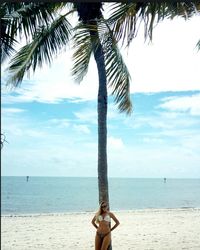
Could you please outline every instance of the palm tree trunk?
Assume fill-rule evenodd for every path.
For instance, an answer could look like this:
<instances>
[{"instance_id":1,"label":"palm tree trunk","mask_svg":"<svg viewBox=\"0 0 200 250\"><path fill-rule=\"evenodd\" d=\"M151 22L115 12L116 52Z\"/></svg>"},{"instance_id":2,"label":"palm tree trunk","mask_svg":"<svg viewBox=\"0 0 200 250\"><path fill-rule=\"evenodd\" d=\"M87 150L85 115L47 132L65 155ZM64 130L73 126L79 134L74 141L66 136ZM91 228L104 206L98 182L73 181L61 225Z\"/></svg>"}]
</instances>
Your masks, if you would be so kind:
<instances>
[{"instance_id":1,"label":"palm tree trunk","mask_svg":"<svg viewBox=\"0 0 200 250\"><path fill-rule=\"evenodd\" d=\"M101 45L100 45L95 53L95 59L97 64L99 79L98 100L98 109L97 107L98 115L98 175L99 195L99 202L105 201L109 204L108 184L107 171L107 95L106 74L105 69L104 58Z\"/></svg>"},{"instance_id":2,"label":"palm tree trunk","mask_svg":"<svg viewBox=\"0 0 200 250\"><path fill-rule=\"evenodd\" d=\"M108 207L110 207L109 202L109 190L108 186L107 167L107 82L106 77L105 62L104 58L103 49L99 39L97 47L93 43L93 50L94 56L97 66L99 80L98 99L98 105L97 109L98 117L98 180L99 200L99 204L103 201L105 201L108 205ZM91 38L94 35L97 39L98 37L98 33L94 31L90 31ZM112 244L110 244L108 248L108 250L112 250Z\"/></svg>"},{"instance_id":3,"label":"palm tree trunk","mask_svg":"<svg viewBox=\"0 0 200 250\"><path fill-rule=\"evenodd\" d=\"M99 79L98 100L98 106L97 110L98 114L98 177L99 197L99 204L103 201L107 202L108 206L109 204L109 193L108 189L107 166L107 84L104 58L103 49L99 40L97 46L93 45L93 50L95 59L97 66ZM93 36L98 37L98 33L95 31L90 31L91 37Z\"/></svg>"},{"instance_id":4,"label":"palm tree trunk","mask_svg":"<svg viewBox=\"0 0 200 250\"><path fill-rule=\"evenodd\" d=\"M99 80L98 99L97 111L98 115L98 179L99 201L99 205L103 201L108 204L108 210L110 206L109 203L109 190L108 186L107 165L107 98L107 84L105 64L103 49L98 35L98 31L90 30L90 34L93 47L94 56L97 66ZM112 244L111 242L107 250L112 250ZM97 38L95 45L93 37ZM91 22L96 25L96 21Z\"/></svg>"}]
</instances>

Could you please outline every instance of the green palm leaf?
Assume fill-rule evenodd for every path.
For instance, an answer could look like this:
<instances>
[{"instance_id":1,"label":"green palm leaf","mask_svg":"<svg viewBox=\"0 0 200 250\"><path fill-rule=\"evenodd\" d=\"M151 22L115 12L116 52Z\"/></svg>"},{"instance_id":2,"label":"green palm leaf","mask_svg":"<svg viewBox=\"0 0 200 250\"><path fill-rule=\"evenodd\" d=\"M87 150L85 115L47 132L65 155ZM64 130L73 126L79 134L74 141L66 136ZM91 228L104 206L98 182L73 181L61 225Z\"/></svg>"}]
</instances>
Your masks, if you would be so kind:
<instances>
[{"instance_id":1,"label":"green palm leaf","mask_svg":"<svg viewBox=\"0 0 200 250\"><path fill-rule=\"evenodd\" d=\"M105 62L106 69L107 81L108 86L112 88L112 94L114 97L116 104L118 104L118 108L121 112L125 112L128 114L130 114L132 110L132 106L130 98L130 84L131 78L127 67L123 60L122 56L119 49L117 45L117 42L113 34L108 25L104 22L102 22L99 26L99 33L103 35L100 36L104 52ZM107 28L107 32L105 34L105 27Z\"/></svg>"},{"instance_id":2,"label":"green palm leaf","mask_svg":"<svg viewBox=\"0 0 200 250\"><path fill-rule=\"evenodd\" d=\"M28 44L21 48L21 49L11 61L10 66L8 69L11 76L9 82L16 86L21 82L24 76L25 72L29 72L31 66L34 72L37 66L41 67L44 62L51 64L52 59L53 55L57 54L59 49L60 49L68 43L71 32L71 26L67 20L64 15L55 20L49 27L42 27L38 29L34 37L32 42Z\"/></svg>"},{"instance_id":3,"label":"green palm leaf","mask_svg":"<svg viewBox=\"0 0 200 250\"><path fill-rule=\"evenodd\" d=\"M28 2L30 3L22 2L17 2L9 3L3 2L0 7L1 23L1 60L2 62L13 53L16 40L14 39L19 39L25 35L27 42L30 42L35 34L39 26L44 26L44 25L48 26L53 20L60 10L61 11L67 4L65 3L40 3Z\"/></svg>"},{"instance_id":4,"label":"green palm leaf","mask_svg":"<svg viewBox=\"0 0 200 250\"><path fill-rule=\"evenodd\" d=\"M23 3L4 3L4 7L6 11L6 13L3 18L5 20L9 20L10 23L7 28L7 33L12 36L15 35L19 35L24 34L27 39L31 36L32 37L36 31L38 26L46 24L46 25L53 20L53 17L55 17L59 8L59 7L63 5L62 3L35 3L33 2L27 3L21 2Z\"/></svg>"},{"instance_id":5,"label":"green palm leaf","mask_svg":"<svg viewBox=\"0 0 200 250\"><path fill-rule=\"evenodd\" d=\"M90 33L89 29L93 29L96 28L91 26L80 24L76 26L74 30L75 32L74 39L73 37L74 42L73 49L74 47L75 51L72 58L73 62L72 75L73 76L75 81L79 83L83 80L84 76L87 74L89 63L93 48L92 45Z\"/></svg>"},{"instance_id":6,"label":"green palm leaf","mask_svg":"<svg viewBox=\"0 0 200 250\"><path fill-rule=\"evenodd\" d=\"M146 40L148 36L152 41L152 33L155 23L160 21L162 19L168 17L169 13L168 13L166 8L165 3L153 2L137 2L133 3L117 3L111 8L111 12L115 13L108 20L111 25L113 25L113 30L115 37L118 42L121 38L123 45L126 38L126 44L129 45L132 40L137 34L143 20L144 30L144 36Z\"/></svg>"},{"instance_id":7,"label":"green palm leaf","mask_svg":"<svg viewBox=\"0 0 200 250\"><path fill-rule=\"evenodd\" d=\"M122 40L123 45L125 41L128 46L132 40L137 34L137 33L142 21L144 25L144 36L146 40L149 36L150 41L152 38L153 30L156 24L165 18L174 18L175 16L179 16L185 18L185 19L189 18L199 12L200 1L195 1L191 2L187 1L179 2L153 2L119 3L113 4L110 9L111 13L111 17L107 21L112 25L113 29L114 35L117 41Z\"/></svg>"},{"instance_id":8,"label":"green palm leaf","mask_svg":"<svg viewBox=\"0 0 200 250\"><path fill-rule=\"evenodd\" d=\"M14 47L17 43L17 41L12 37L6 34L5 33L3 37L1 37L1 63L2 63L15 52L16 52L14 48Z\"/></svg>"},{"instance_id":9,"label":"green palm leaf","mask_svg":"<svg viewBox=\"0 0 200 250\"><path fill-rule=\"evenodd\" d=\"M109 22L112 26L113 24L113 31L115 35L115 38L117 41L122 40L122 43L124 43L126 39L127 41L127 43L131 33L135 33L136 19L136 3L128 3L130 4L124 3L116 3L112 5L111 6L111 10L109 11L113 12L109 15L111 16L108 20L108 24Z\"/></svg>"},{"instance_id":10,"label":"green palm leaf","mask_svg":"<svg viewBox=\"0 0 200 250\"><path fill-rule=\"evenodd\" d=\"M199 40L196 46L198 49L199 51L200 49L200 40Z\"/></svg>"},{"instance_id":11,"label":"green palm leaf","mask_svg":"<svg viewBox=\"0 0 200 250\"><path fill-rule=\"evenodd\" d=\"M115 101L118 105L120 112L126 112L127 114L131 113L132 105L130 99L130 75L121 55L119 50L115 39L109 27L105 24L105 20L101 19L102 20L98 22L98 26L94 25L80 25L76 27L77 32L74 38L74 48L76 49L73 55L73 65L72 74L74 77L74 79L80 83L86 74L88 70L89 61L93 50L98 48L98 36L99 34L100 42L103 47L108 86L112 89L112 94L114 97ZM92 37L90 33L96 33L98 31L98 35Z\"/></svg>"}]
</instances>

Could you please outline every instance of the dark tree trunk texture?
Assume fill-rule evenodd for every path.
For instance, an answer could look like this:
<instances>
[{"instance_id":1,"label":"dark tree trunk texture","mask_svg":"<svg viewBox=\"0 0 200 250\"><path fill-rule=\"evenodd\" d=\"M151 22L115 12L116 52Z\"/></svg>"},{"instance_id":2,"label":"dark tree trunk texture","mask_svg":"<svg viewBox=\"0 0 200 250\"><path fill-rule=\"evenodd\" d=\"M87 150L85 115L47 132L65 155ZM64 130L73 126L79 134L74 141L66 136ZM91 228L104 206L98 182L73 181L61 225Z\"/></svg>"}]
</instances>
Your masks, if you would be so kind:
<instances>
[{"instance_id":1,"label":"dark tree trunk texture","mask_svg":"<svg viewBox=\"0 0 200 250\"><path fill-rule=\"evenodd\" d=\"M105 69L104 58L101 45L99 45L97 50L96 50L94 54L97 65L98 71L99 80L98 99L98 110L97 108L98 114L98 174L99 194L99 202L105 201L109 204L108 184L107 173L107 95L106 74Z\"/></svg>"},{"instance_id":2,"label":"dark tree trunk texture","mask_svg":"<svg viewBox=\"0 0 200 250\"><path fill-rule=\"evenodd\" d=\"M97 114L98 112L98 180L99 200L99 204L103 201L105 201L108 205L108 207L110 207L109 202L109 190L108 186L107 167L107 85L105 65L104 55L102 46L99 39L97 47L93 44L93 50L94 56L97 66L99 80L98 99ZM98 39L98 32L91 31L90 33L91 37L94 36ZM112 250L112 243L108 246L108 250Z\"/></svg>"},{"instance_id":3,"label":"dark tree trunk texture","mask_svg":"<svg viewBox=\"0 0 200 250\"><path fill-rule=\"evenodd\" d=\"M109 202L108 184L107 171L107 87L106 74L104 56L102 47L100 41L99 41L97 46L93 45L93 49L95 60L97 65L99 81L98 98L98 105L97 109L98 117L98 177L99 197L99 204L103 201L107 202L109 206ZM90 31L91 37L94 36L98 39L98 33L94 31Z\"/></svg>"}]
</instances>

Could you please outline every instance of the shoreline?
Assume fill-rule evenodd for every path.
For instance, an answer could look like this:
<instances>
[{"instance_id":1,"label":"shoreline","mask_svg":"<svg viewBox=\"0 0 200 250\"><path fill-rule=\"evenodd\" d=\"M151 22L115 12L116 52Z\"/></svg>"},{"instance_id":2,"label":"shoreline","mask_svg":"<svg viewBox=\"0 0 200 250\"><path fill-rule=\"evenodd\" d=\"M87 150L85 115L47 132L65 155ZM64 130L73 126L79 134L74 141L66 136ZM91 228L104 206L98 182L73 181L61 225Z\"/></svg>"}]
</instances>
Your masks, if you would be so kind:
<instances>
[{"instance_id":1,"label":"shoreline","mask_svg":"<svg viewBox=\"0 0 200 250\"><path fill-rule=\"evenodd\" d=\"M58 216L71 215L92 214L96 213L96 210L92 211L74 211L58 212L54 212L36 213L29 213L3 214L1 212L1 217L30 217L49 216ZM195 210L199 210L200 212L200 207L182 207L178 208L146 208L136 209L118 210L110 210L114 213L127 213L152 212L172 211L182 211Z\"/></svg>"}]
</instances>

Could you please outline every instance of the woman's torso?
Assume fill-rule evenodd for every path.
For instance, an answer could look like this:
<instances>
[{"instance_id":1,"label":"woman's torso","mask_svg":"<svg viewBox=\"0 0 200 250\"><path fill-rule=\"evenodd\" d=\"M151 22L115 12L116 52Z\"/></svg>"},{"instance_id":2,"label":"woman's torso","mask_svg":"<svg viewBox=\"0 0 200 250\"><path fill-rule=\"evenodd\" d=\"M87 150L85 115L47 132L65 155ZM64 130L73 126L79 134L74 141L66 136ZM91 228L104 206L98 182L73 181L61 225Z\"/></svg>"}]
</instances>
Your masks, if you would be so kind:
<instances>
[{"instance_id":1,"label":"woman's torso","mask_svg":"<svg viewBox=\"0 0 200 250\"><path fill-rule=\"evenodd\" d=\"M109 213L106 213L102 214L98 216L99 226L97 230L98 232L103 233L108 233L110 230L110 225L111 219Z\"/></svg>"}]
</instances>

